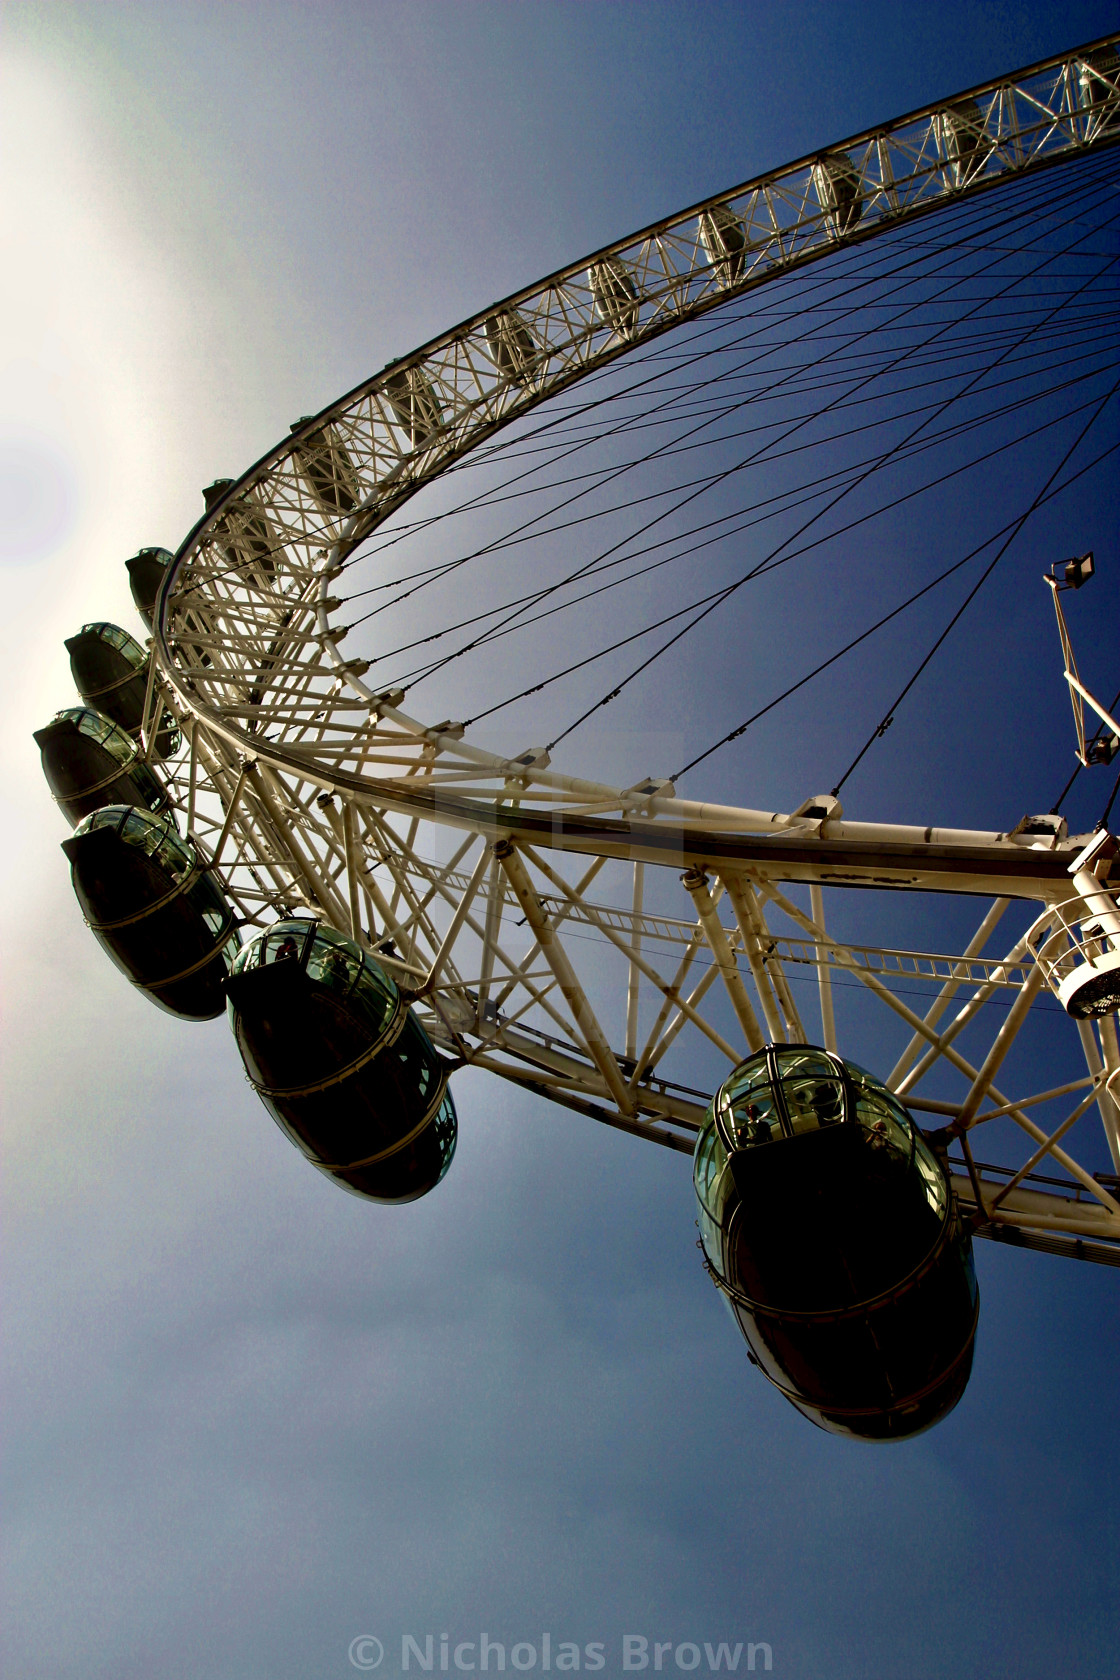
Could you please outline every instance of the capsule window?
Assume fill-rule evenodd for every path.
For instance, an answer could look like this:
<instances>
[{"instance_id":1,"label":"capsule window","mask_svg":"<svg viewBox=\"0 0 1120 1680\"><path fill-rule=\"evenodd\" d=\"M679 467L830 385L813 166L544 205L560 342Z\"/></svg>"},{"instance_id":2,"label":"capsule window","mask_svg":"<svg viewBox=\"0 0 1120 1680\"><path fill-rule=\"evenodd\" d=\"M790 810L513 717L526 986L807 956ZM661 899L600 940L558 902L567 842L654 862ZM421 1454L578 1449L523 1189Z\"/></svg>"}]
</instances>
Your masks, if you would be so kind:
<instances>
[{"instance_id":1,"label":"capsule window","mask_svg":"<svg viewBox=\"0 0 1120 1680\"><path fill-rule=\"evenodd\" d=\"M779 1108L772 1091L768 1085L743 1094L733 1102L729 1116L729 1129L736 1145L743 1148L775 1140L784 1135Z\"/></svg>"},{"instance_id":2,"label":"capsule window","mask_svg":"<svg viewBox=\"0 0 1120 1680\"><path fill-rule=\"evenodd\" d=\"M914 1162L924 1188L928 1204L939 1219L943 1219L946 1211L949 1191L945 1177L925 1140L915 1135Z\"/></svg>"},{"instance_id":3,"label":"capsule window","mask_svg":"<svg viewBox=\"0 0 1120 1680\"><path fill-rule=\"evenodd\" d=\"M770 1088L770 1073L766 1053L763 1052L756 1057L752 1058L735 1071L722 1088L722 1094L726 1103L732 1104L754 1091Z\"/></svg>"},{"instance_id":4,"label":"capsule window","mask_svg":"<svg viewBox=\"0 0 1120 1680\"><path fill-rule=\"evenodd\" d=\"M80 636L92 635L121 653L135 671L140 672L147 666L148 655L136 640L124 629L109 622L92 622L82 626Z\"/></svg>"},{"instance_id":5,"label":"capsule window","mask_svg":"<svg viewBox=\"0 0 1120 1680\"><path fill-rule=\"evenodd\" d=\"M872 1089L858 1081L856 1089L856 1116L869 1142L875 1147L909 1155L913 1146L913 1131L906 1112L893 1101L882 1087Z\"/></svg>"},{"instance_id":6,"label":"capsule window","mask_svg":"<svg viewBox=\"0 0 1120 1680\"><path fill-rule=\"evenodd\" d=\"M709 1124L700 1137L694 1164L694 1181L698 1199L699 1227L704 1249L713 1265L719 1265L721 1260L721 1224L729 1179L727 1173L728 1157L722 1141L714 1124Z\"/></svg>"},{"instance_id":7,"label":"capsule window","mask_svg":"<svg viewBox=\"0 0 1120 1680\"><path fill-rule=\"evenodd\" d=\"M714 1126L709 1126L702 1137L697 1152L694 1170L694 1178L697 1192L701 1200L710 1211L714 1211L712 1188L726 1162L727 1156Z\"/></svg>"},{"instance_id":8,"label":"capsule window","mask_svg":"<svg viewBox=\"0 0 1120 1680\"><path fill-rule=\"evenodd\" d=\"M780 1112L771 1084L769 1063L766 1053L762 1052L740 1067L722 1089L719 1096L719 1108L728 1136L735 1147L744 1148L778 1139L783 1133Z\"/></svg>"},{"instance_id":9,"label":"capsule window","mask_svg":"<svg viewBox=\"0 0 1120 1680\"><path fill-rule=\"evenodd\" d=\"M314 932L314 924L291 921L278 924L261 940L261 966L286 961L300 962L308 939Z\"/></svg>"},{"instance_id":10,"label":"capsule window","mask_svg":"<svg viewBox=\"0 0 1120 1680\"><path fill-rule=\"evenodd\" d=\"M120 764L129 766L139 753L136 744L127 733L102 714L90 708L74 708L59 713L57 720L70 719L80 732L104 748Z\"/></svg>"},{"instance_id":11,"label":"capsule window","mask_svg":"<svg viewBox=\"0 0 1120 1680\"><path fill-rule=\"evenodd\" d=\"M375 970L368 961L363 963L356 982L353 995L356 1000L361 1000L374 1018L386 1021L390 1018L396 1006L398 994L392 981L379 969Z\"/></svg>"},{"instance_id":12,"label":"capsule window","mask_svg":"<svg viewBox=\"0 0 1120 1680\"><path fill-rule=\"evenodd\" d=\"M361 961L341 944L325 938L326 930L320 930L318 936L313 940L306 965L308 976L344 996L350 992L356 981L362 965Z\"/></svg>"},{"instance_id":13,"label":"capsule window","mask_svg":"<svg viewBox=\"0 0 1120 1680\"><path fill-rule=\"evenodd\" d=\"M192 847L185 843L168 821L145 824L143 818L126 819L124 837L133 843L141 846L178 880L185 878L196 866L196 855Z\"/></svg>"},{"instance_id":14,"label":"capsule window","mask_svg":"<svg viewBox=\"0 0 1120 1680\"><path fill-rule=\"evenodd\" d=\"M796 1134L838 1124L844 1119L845 1111L843 1082L836 1078L822 1079L812 1075L801 1075L782 1080L782 1092L792 1131Z\"/></svg>"},{"instance_id":15,"label":"capsule window","mask_svg":"<svg viewBox=\"0 0 1120 1680\"><path fill-rule=\"evenodd\" d=\"M231 973L238 974L250 971L260 966L262 941L258 938L251 941L248 945L241 947L231 967Z\"/></svg>"}]
</instances>

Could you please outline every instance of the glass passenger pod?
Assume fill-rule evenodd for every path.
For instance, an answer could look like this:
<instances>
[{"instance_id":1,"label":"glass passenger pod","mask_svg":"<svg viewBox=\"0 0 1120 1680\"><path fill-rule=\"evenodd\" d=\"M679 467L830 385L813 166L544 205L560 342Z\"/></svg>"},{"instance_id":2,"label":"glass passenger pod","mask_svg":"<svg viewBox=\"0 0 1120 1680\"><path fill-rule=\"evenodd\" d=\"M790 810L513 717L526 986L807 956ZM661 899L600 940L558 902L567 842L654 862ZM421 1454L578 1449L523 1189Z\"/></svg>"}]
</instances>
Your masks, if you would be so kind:
<instances>
[{"instance_id":1,"label":"glass passenger pod","mask_svg":"<svg viewBox=\"0 0 1120 1680\"><path fill-rule=\"evenodd\" d=\"M524 317L517 310L511 309L494 313L485 320L484 327L488 354L500 374L519 386L531 385L542 363L542 351Z\"/></svg>"},{"instance_id":2,"label":"glass passenger pod","mask_svg":"<svg viewBox=\"0 0 1120 1680\"><path fill-rule=\"evenodd\" d=\"M861 218L863 206L863 195L860 174L847 154L832 154L813 165L813 179L818 198L833 236L839 238L854 230Z\"/></svg>"},{"instance_id":3,"label":"glass passenger pod","mask_svg":"<svg viewBox=\"0 0 1120 1680\"><path fill-rule=\"evenodd\" d=\"M135 738L140 736L148 685L149 654L127 631L107 621L85 624L78 634L66 640L73 680L83 700ZM164 758L177 752L181 743L179 731L171 714L164 710L155 743L155 757Z\"/></svg>"},{"instance_id":4,"label":"glass passenger pod","mask_svg":"<svg viewBox=\"0 0 1120 1680\"><path fill-rule=\"evenodd\" d=\"M961 1397L970 1374L978 1301L969 1233L963 1225L944 1169L893 1094L855 1064L812 1046L771 1046L742 1062L717 1092L697 1144L693 1169L703 1250L757 1365L801 1412L826 1430L871 1439L895 1439L918 1433L943 1417Z\"/></svg>"},{"instance_id":5,"label":"glass passenger pod","mask_svg":"<svg viewBox=\"0 0 1120 1680\"><path fill-rule=\"evenodd\" d=\"M330 424L325 424L297 439L293 446L293 452L301 473L321 511L331 520L351 514L363 496L357 472L335 427ZM299 431L312 417L304 415L290 427L292 433Z\"/></svg>"},{"instance_id":6,"label":"glass passenger pod","mask_svg":"<svg viewBox=\"0 0 1120 1680\"><path fill-rule=\"evenodd\" d=\"M213 527L214 536L232 571L249 587L267 591L273 578L279 545L271 526L264 513L252 506L252 492L235 502L223 512ZM202 490L208 513L222 500L233 485L233 479L219 479Z\"/></svg>"},{"instance_id":7,"label":"glass passenger pod","mask_svg":"<svg viewBox=\"0 0 1120 1680\"><path fill-rule=\"evenodd\" d=\"M420 367L410 366L390 374L385 381L384 391L397 422L408 433L412 448L420 448L444 425L444 416L435 388L426 373Z\"/></svg>"},{"instance_id":8,"label":"glass passenger pod","mask_svg":"<svg viewBox=\"0 0 1120 1680\"><path fill-rule=\"evenodd\" d=\"M33 734L40 748L43 772L55 800L73 827L89 813L103 806L127 804L158 813L167 807L169 794L155 771L142 759L137 742L109 718L90 708L69 708L59 712L48 725Z\"/></svg>"},{"instance_id":9,"label":"glass passenger pod","mask_svg":"<svg viewBox=\"0 0 1120 1680\"><path fill-rule=\"evenodd\" d=\"M168 568L174 558L170 551L161 547L150 547L141 550L125 563L134 604L149 631L154 629L154 610L157 597ZM188 662L206 667L212 663L210 656L203 645L176 642L176 653L187 656ZM205 623L198 614L187 613L183 615L185 624L205 635Z\"/></svg>"},{"instance_id":10,"label":"glass passenger pod","mask_svg":"<svg viewBox=\"0 0 1120 1680\"><path fill-rule=\"evenodd\" d=\"M630 272L620 257L610 255L591 265L588 270L588 281L596 312L601 320L622 336L626 336L634 330L638 324L640 304L638 289Z\"/></svg>"},{"instance_id":11,"label":"glass passenger pod","mask_svg":"<svg viewBox=\"0 0 1120 1680\"><path fill-rule=\"evenodd\" d=\"M205 869L193 846L179 836L168 813L160 817L123 805L112 805L91 813L61 845L70 860L73 887L84 915L96 937L120 971L158 1007L184 1020L209 1020L221 1015L225 1005L224 982L240 943L234 912L215 877Z\"/></svg>"},{"instance_id":12,"label":"glass passenger pod","mask_svg":"<svg viewBox=\"0 0 1120 1680\"><path fill-rule=\"evenodd\" d=\"M167 570L173 558L171 551L161 547L148 547L141 550L126 563L132 597L137 610L149 631L153 629L155 601Z\"/></svg>"},{"instance_id":13,"label":"glass passenger pod","mask_svg":"<svg viewBox=\"0 0 1120 1680\"><path fill-rule=\"evenodd\" d=\"M941 113L939 123L943 151L952 166L954 185L961 187L981 173L988 157L993 149L993 143L986 133L984 116L976 100L969 98L958 102Z\"/></svg>"},{"instance_id":14,"label":"glass passenger pod","mask_svg":"<svg viewBox=\"0 0 1120 1680\"><path fill-rule=\"evenodd\" d=\"M416 1200L436 1185L447 1170L455 1148L457 1123L444 1065L419 1022L384 969L357 944L319 922L299 918L280 921L243 948L227 981L230 1023L250 1078L281 1129L319 1169L357 1195L380 1203Z\"/></svg>"},{"instance_id":15,"label":"glass passenger pod","mask_svg":"<svg viewBox=\"0 0 1120 1680\"><path fill-rule=\"evenodd\" d=\"M702 212L699 219L699 232L705 254L721 284L726 288L737 283L743 272L747 242L744 225L727 205L716 205Z\"/></svg>"}]
</instances>

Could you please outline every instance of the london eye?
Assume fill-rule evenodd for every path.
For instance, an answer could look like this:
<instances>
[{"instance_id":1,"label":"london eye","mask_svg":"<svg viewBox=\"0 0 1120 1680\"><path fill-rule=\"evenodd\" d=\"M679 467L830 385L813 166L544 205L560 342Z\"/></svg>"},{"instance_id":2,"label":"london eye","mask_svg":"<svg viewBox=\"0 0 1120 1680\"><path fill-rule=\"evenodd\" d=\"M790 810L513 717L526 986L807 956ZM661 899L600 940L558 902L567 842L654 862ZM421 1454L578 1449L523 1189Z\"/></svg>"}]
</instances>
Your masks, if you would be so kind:
<instances>
[{"instance_id":1,"label":"london eye","mask_svg":"<svg viewBox=\"0 0 1120 1680\"><path fill-rule=\"evenodd\" d=\"M176 550L148 547L126 562L146 640L112 623L87 623L67 643L78 699L36 733L47 782L73 832L63 842L81 912L111 961L158 1007L189 1022L228 1015L247 1076L287 1139L343 1191L391 1205L434 1192L455 1156L454 1073L474 1066L588 1119L692 1158L702 1261L745 1337L751 1362L810 1420L837 1433L892 1440L931 1426L957 1402L969 1377L979 1306L971 1243L979 1237L1088 1263L1120 1265L1120 862L1110 829L1118 702L1081 679L1075 655L1082 595L1098 567L1087 542L1051 556L1037 599L1056 618L1055 661L1069 691L1073 774L1102 782L1100 823L1075 834L1050 787L1031 814L994 812L992 828L955 829L927 809L917 760L906 822L880 821L865 770L963 617L984 613L986 581L1037 515L1095 472L1115 471L1115 207L1120 57L1109 37L881 124L632 233L471 316L292 428L249 470L206 487L202 517ZM784 812L703 794L705 774L750 793L736 756L754 728L828 692L891 643L890 681L830 784ZM720 677L721 727L694 741L683 687L707 664ZM866 1072L847 1036L853 1009L874 1012L894 1043L893 1063ZM797 643L797 591L836 594L832 644ZM987 525L958 541L953 498L979 472L993 484ZM903 519L931 534L919 565L882 568ZM666 761L618 767L641 720ZM784 735L786 760L808 756L801 723Z\"/></svg>"}]
</instances>

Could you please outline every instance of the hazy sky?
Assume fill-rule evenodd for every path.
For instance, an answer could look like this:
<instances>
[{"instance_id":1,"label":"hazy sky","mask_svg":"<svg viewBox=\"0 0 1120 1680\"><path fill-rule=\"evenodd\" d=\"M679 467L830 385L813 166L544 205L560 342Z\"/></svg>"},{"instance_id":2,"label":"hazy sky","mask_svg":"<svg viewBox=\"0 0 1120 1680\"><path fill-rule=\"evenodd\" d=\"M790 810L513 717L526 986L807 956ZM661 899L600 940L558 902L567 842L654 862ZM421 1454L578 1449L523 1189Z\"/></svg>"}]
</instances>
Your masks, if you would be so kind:
<instances>
[{"instance_id":1,"label":"hazy sky","mask_svg":"<svg viewBox=\"0 0 1120 1680\"><path fill-rule=\"evenodd\" d=\"M287 1147L246 1084L224 1022L189 1028L153 1010L114 973L80 922L30 734L72 695L62 640L88 618L135 625L122 561L145 543L177 544L201 511L200 486L240 472L303 415L447 325L624 232L802 152L1117 26L1116 4L523 3L7 3L3 10L0 456L5 820L0 902L5 953L5 1673L13 1680L319 1680L352 1674L351 1641L376 1634L396 1675L402 1634L603 1644L613 1677L625 1632L662 1642L766 1641L777 1674L825 1680L987 1676L1098 1678L1116 1666L1116 1273L978 1244L983 1313L974 1378L952 1418L916 1442L876 1451L815 1432L758 1379L699 1264L687 1163L473 1076L456 1082L462 1141L439 1193L405 1210L375 1209L338 1193ZM1102 574L1088 647L1115 645L1118 554L1101 497L1090 507ZM1029 753L999 741L992 804L1034 797ZM981 816L986 770L938 764L944 789ZM888 741L883 786L892 810L914 779L904 745ZM1061 690L1048 624L1037 641Z\"/></svg>"}]
</instances>

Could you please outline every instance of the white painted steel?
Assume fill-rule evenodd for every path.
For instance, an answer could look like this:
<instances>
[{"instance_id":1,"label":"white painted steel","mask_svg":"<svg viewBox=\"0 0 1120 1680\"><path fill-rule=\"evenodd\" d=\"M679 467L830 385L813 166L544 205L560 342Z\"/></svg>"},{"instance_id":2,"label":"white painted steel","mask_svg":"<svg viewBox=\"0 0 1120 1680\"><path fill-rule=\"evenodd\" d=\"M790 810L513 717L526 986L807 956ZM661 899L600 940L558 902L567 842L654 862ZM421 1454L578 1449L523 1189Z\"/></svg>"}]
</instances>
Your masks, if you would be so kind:
<instances>
[{"instance_id":1,"label":"white painted steel","mask_svg":"<svg viewBox=\"0 0 1120 1680\"><path fill-rule=\"evenodd\" d=\"M247 923L302 908L356 934L411 988L445 1049L578 1110L675 1148L689 1150L708 1097L662 1079L658 1068L682 1034L734 1061L760 1038L803 1035L789 976L802 964L817 982L824 1039L834 1040L833 975L861 984L910 1029L893 1081L907 1098L932 1067L953 1066L964 1082L959 1105L940 1105L961 1131L986 1123L982 1100L999 1105L1032 1139L1032 1160L1063 1164L1068 1188L1008 1183L1020 1167L997 1168L987 1225L1008 1235L1120 1242L1120 1213L1109 1190L1028 1115L994 1090L990 1077L1023 1023L1039 977L1021 938L1006 959L983 957L983 946L1009 900L1036 900L1047 937L1070 893L1069 865L1087 841L1046 820L1000 834L848 820L834 800L786 814L685 799L657 779L620 790L552 766L540 749L506 758L481 748L453 721L425 722L404 709L404 693L371 690L363 661L346 657L336 591L350 554L412 495L518 416L640 345L794 269L996 186L1105 148L1120 138L1120 88L1111 38L986 84L823 150L629 236L470 318L307 420L212 503L175 556L157 601L149 727L167 704L184 725L188 744L171 780L181 812ZM822 925L822 886L982 893L998 900L963 953L935 954L840 943ZM1116 1110L1105 1084L1119 1064L1112 1022L1089 1031L1090 1095L1115 1131ZM979 1070L959 1052L959 1036L1009 987L1017 994ZM589 889L609 859L635 870L627 904L599 903ZM653 912L650 869L687 880L678 917ZM938 984L924 1016L905 1005L890 986L907 975ZM812 888L810 917L779 889L791 881ZM619 980L603 981L604 952L619 960ZM947 1028L940 1019L960 991L968 994ZM607 1020L612 984L625 1001ZM716 884L735 914L720 915ZM764 911L793 927L774 932Z\"/></svg>"}]
</instances>

